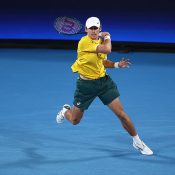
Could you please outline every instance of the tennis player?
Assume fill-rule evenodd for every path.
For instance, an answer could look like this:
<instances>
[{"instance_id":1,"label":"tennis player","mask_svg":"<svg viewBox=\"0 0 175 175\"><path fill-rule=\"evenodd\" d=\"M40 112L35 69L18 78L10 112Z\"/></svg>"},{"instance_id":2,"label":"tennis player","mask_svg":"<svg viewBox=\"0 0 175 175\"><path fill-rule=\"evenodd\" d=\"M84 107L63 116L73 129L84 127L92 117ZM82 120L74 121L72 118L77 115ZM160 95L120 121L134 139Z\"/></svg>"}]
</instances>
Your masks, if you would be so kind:
<instances>
[{"instance_id":1,"label":"tennis player","mask_svg":"<svg viewBox=\"0 0 175 175\"><path fill-rule=\"evenodd\" d=\"M79 123L83 115L85 110L87 110L90 105L95 98L99 97L103 104L108 106L120 120L123 126L133 139L133 146L143 154L146 155L152 155L153 151L140 139L132 122L128 115L124 111L121 103L119 97L119 92L117 86L107 73L105 68L125 68L129 67L130 63L128 59L123 59L118 62L113 62L107 59L107 54L110 53L112 48L111 43L111 38L109 32L101 32L101 27L100 20L96 17L91 17L86 20L85 29L87 35L82 37L78 44L77 59L72 66L72 71L78 73L79 75L77 79L73 105L72 107L66 103L63 107L58 113L56 119L58 124L62 123L65 117L69 121L74 125Z\"/></svg>"}]
</instances>

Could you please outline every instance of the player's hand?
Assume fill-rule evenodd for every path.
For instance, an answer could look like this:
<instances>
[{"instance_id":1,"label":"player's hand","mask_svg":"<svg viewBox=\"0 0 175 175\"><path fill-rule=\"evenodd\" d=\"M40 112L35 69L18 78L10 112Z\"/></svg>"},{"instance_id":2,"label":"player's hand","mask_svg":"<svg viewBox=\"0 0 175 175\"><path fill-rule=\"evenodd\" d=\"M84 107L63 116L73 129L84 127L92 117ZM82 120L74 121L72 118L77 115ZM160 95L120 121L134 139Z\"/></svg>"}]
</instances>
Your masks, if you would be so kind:
<instances>
[{"instance_id":1,"label":"player's hand","mask_svg":"<svg viewBox=\"0 0 175 175\"><path fill-rule=\"evenodd\" d=\"M100 32L99 35L100 36L103 38L108 35L110 36L110 33L108 32Z\"/></svg>"},{"instance_id":2,"label":"player's hand","mask_svg":"<svg viewBox=\"0 0 175 175\"><path fill-rule=\"evenodd\" d=\"M130 63L129 59L122 58L119 62L118 66L120 67L118 68L129 68L130 64L131 66L131 61Z\"/></svg>"}]
</instances>

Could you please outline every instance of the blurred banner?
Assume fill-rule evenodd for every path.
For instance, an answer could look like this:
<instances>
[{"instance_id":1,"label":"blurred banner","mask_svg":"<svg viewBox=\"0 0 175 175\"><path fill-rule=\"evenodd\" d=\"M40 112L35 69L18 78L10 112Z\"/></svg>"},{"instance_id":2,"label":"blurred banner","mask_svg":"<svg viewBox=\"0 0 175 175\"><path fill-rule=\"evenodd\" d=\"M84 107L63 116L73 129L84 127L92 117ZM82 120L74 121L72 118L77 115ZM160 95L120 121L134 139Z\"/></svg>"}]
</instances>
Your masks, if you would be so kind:
<instances>
[{"instance_id":1,"label":"blurred banner","mask_svg":"<svg viewBox=\"0 0 175 175\"><path fill-rule=\"evenodd\" d=\"M47 39L60 40L58 39L67 40L79 40L82 35L70 36L65 36L57 33L53 26L54 20L59 16L69 16L77 18L84 24L87 18L92 16L96 16L100 18L102 25L102 30L110 32L113 41L145 42L174 43L175 43L175 1L171 0L133 0L127 0L119 1L109 0L105 2L99 1L79 1L75 0L71 1L49 0L6 0L1 2L0 11L0 39Z\"/></svg>"}]
</instances>

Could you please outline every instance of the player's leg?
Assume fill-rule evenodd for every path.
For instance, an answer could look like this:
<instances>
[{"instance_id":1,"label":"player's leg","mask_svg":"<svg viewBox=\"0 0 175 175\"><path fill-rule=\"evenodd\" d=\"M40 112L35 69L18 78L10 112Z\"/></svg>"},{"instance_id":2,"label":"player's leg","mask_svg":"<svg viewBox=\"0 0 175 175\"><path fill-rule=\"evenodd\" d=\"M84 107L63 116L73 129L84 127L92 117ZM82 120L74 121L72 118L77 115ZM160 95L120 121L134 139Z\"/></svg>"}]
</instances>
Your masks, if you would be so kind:
<instances>
[{"instance_id":1,"label":"player's leg","mask_svg":"<svg viewBox=\"0 0 175 175\"><path fill-rule=\"evenodd\" d=\"M131 136L135 136L136 135L136 131L130 119L126 113L124 111L121 103L120 102L119 98L118 98L120 94L117 87L116 83L111 79L109 75L106 75L101 81L102 84L101 89L101 93L98 95L101 100L104 103L102 104L108 105L108 106L118 117L122 123L123 127L128 131Z\"/></svg>"},{"instance_id":2,"label":"player's leg","mask_svg":"<svg viewBox=\"0 0 175 175\"><path fill-rule=\"evenodd\" d=\"M108 103L108 107L117 115L121 122L123 126L131 136L133 136L137 135L136 130L131 120L128 115L127 115L123 109L122 105L118 97L117 98L113 100L109 105Z\"/></svg>"},{"instance_id":3,"label":"player's leg","mask_svg":"<svg viewBox=\"0 0 175 175\"><path fill-rule=\"evenodd\" d=\"M117 115L121 122L123 126L132 137L133 139L133 146L143 154L146 155L152 155L153 153L151 149L140 139L132 122L128 115L124 112L122 105L118 97L117 98L112 101L112 102L108 104L108 107Z\"/></svg>"},{"instance_id":4,"label":"player's leg","mask_svg":"<svg viewBox=\"0 0 175 175\"><path fill-rule=\"evenodd\" d=\"M83 115L84 111L84 110L81 109L75 106L74 105L71 109L71 106L67 104L65 104L62 109L58 112L56 118L56 122L59 124L63 122L65 118L73 124L75 125L79 123Z\"/></svg>"},{"instance_id":5,"label":"player's leg","mask_svg":"<svg viewBox=\"0 0 175 175\"><path fill-rule=\"evenodd\" d=\"M94 84L94 81L86 80L80 79L82 78L77 78L76 87L76 89L74 95L74 100L73 105L74 105L71 109L71 106L66 104L66 105L63 106L62 110L58 112L56 119L57 123L62 123L64 119L65 118L73 124L75 125L79 123L84 113L84 110L87 110L90 105L92 102L96 97L96 90L98 93L98 88L96 84Z\"/></svg>"},{"instance_id":6,"label":"player's leg","mask_svg":"<svg viewBox=\"0 0 175 175\"><path fill-rule=\"evenodd\" d=\"M65 115L66 119L68 120L74 125L78 124L83 116L84 112L85 111L75 106L74 105L71 109L66 111L64 115Z\"/></svg>"}]
</instances>

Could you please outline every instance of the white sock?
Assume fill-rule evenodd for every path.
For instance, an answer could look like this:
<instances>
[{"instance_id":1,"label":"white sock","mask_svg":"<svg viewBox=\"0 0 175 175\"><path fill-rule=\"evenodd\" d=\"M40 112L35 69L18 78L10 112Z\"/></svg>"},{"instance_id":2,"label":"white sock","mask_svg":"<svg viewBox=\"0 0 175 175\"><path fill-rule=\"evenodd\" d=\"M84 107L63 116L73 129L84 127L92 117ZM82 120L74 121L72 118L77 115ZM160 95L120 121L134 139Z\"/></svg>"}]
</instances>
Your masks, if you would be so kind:
<instances>
[{"instance_id":1,"label":"white sock","mask_svg":"<svg viewBox=\"0 0 175 175\"><path fill-rule=\"evenodd\" d=\"M136 136L132 136L134 142L138 143L139 144L142 142L138 135L138 133Z\"/></svg>"}]
</instances>

